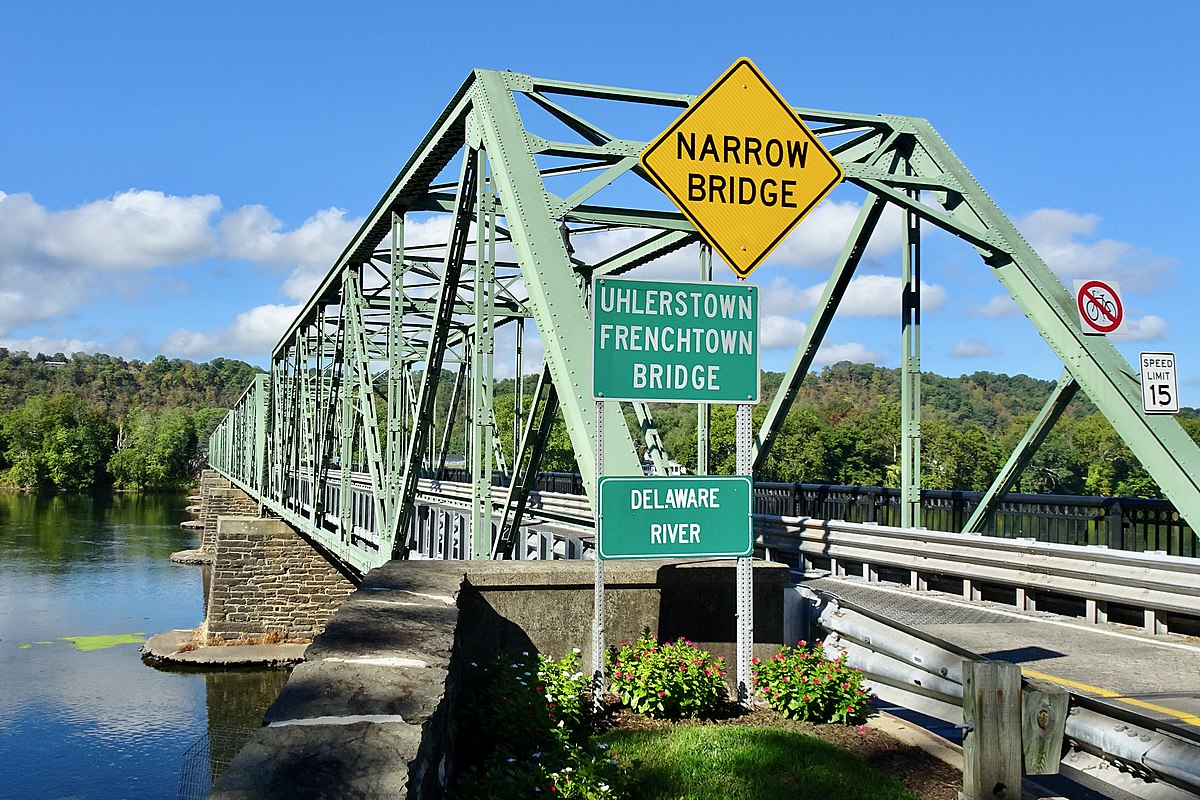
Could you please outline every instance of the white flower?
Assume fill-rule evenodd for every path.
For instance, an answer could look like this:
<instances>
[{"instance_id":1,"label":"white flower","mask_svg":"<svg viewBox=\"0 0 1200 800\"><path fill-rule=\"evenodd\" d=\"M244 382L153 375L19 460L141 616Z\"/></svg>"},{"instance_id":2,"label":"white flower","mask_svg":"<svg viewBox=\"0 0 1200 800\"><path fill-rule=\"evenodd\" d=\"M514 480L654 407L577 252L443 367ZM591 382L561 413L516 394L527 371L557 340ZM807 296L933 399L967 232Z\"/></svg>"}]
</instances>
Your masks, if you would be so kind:
<instances>
[{"instance_id":1,"label":"white flower","mask_svg":"<svg viewBox=\"0 0 1200 800\"><path fill-rule=\"evenodd\" d=\"M530 655L528 651L524 651L523 650L522 655L527 657Z\"/></svg>"},{"instance_id":2,"label":"white flower","mask_svg":"<svg viewBox=\"0 0 1200 800\"><path fill-rule=\"evenodd\" d=\"M560 720L557 726L557 727L562 728L564 727L564 721L562 720Z\"/></svg>"},{"instance_id":3,"label":"white flower","mask_svg":"<svg viewBox=\"0 0 1200 800\"><path fill-rule=\"evenodd\" d=\"M572 652L576 654L580 654L582 650L578 647L572 648Z\"/></svg>"},{"instance_id":4,"label":"white flower","mask_svg":"<svg viewBox=\"0 0 1200 800\"><path fill-rule=\"evenodd\" d=\"M599 783L599 787L602 792L608 792L610 788L608 784L604 783Z\"/></svg>"},{"instance_id":5,"label":"white flower","mask_svg":"<svg viewBox=\"0 0 1200 800\"><path fill-rule=\"evenodd\" d=\"M599 749L603 750L607 750L609 746L607 743L602 742L597 745Z\"/></svg>"}]
</instances>

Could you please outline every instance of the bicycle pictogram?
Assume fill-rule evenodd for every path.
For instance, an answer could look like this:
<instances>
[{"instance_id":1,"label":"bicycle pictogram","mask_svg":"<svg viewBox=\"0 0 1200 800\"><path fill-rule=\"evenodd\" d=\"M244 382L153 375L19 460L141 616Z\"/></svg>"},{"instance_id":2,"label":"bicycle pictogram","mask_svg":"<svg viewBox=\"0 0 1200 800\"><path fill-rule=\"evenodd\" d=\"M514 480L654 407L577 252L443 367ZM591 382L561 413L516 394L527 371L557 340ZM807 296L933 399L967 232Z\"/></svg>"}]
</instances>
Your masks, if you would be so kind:
<instances>
[{"instance_id":1,"label":"bicycle pictogram","mask_svg":"<svg viewBox=\"0 0 1200 800\"><path fill-rule=\"evenodd\" d=\"M1117 331L1123 320L1123 308L1115 282L1107 282L1096 280L1076 283L1076 302L1083 332L1089 334L1105 334Z\"/></svg>"}]
</instances>

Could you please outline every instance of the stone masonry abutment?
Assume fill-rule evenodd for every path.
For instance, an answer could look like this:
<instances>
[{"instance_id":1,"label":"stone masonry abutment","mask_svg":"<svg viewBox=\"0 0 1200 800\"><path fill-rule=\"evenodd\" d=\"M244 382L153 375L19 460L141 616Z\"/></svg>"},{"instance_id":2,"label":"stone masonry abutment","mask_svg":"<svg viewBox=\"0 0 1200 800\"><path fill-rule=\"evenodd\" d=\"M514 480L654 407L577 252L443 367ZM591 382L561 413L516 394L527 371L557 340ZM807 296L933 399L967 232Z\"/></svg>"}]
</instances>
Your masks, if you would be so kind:
<instances>
[{"instance_id":1,"label":"stone masonry abutment","mask_svg":"<svg viewBox=\"0 0 1200 800\"><path fill-rule=\"evenodd\" d=\"M202 481L201 519L204 523L204 548L212 547L213 561L205 621L200 630L199 643L207 645L310 640L320 633L341 602L355 590L355 581L320 550L281 519L257 517L258 506L245 492L206 475Z\"/></svg>"}]
</instances>

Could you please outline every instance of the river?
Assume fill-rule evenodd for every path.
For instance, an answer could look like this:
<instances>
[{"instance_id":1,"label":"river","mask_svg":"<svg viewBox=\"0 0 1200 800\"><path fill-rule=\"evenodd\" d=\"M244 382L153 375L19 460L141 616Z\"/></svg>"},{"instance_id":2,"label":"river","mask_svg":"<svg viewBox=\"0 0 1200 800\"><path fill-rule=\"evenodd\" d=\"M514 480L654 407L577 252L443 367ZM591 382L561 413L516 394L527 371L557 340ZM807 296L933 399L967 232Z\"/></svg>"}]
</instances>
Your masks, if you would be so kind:
<instances>
[{"instance_id":1,"label":"river","mask_svg":"<svg viewBox=\"0 0 1200 800\"><path fill-rule=\"evenodd\" d=\"M208 762L203 738L211 732L214 751L222 742L235 749L260 718L285 681L286 671L242 670L204 673L158 670L140 660L140 640L166 630L195 627L204 616L203 568L173 564L169 553L198 546L198 534L180 528L187 499L181 496L37 497L0 491L0 800L178 798L181 790L205 782ZM180 786L181 768L187 762L189 786Z\"/></svg>"}]
</instances>

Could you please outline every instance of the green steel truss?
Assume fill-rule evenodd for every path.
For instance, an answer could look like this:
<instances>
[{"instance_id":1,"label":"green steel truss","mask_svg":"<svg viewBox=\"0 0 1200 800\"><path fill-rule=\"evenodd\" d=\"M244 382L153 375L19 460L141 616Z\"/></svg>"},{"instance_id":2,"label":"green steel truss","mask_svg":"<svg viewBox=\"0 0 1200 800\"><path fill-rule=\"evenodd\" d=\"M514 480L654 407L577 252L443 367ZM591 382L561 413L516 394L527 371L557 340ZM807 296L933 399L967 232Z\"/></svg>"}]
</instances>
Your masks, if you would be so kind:
<instances>
[{"instance_id":1,"label":"green steel truss","mask_svg":"<svg viewBox=\"0 0 1200 800\"><path fill-rule=\"evenodd\" d=\"M359 571L407 554L414 505L457 440L471 475L472 556L504 557L511 552L554 414L565 419L585 487L592 487L594 430L588 288L594 275L627 273L700 240L692 227L640 174L637 156L695 96L544 80L518 73L477 70L465 81L272 352L271 374L257 379L212 438L211 463L316 542ZM782 384L755 438L755 465L762 465L887 204L899 207L903 221L903 482L908 524L918 525L920 442L920 227L931 224L969 243L1065 365L1065 379L992 493L1001 496L1076 386L1090 397L1193 526L1200 525L1200 452L1172 417L1143 415L1137 376L1106 338L1081 334L1071 296L925 119L797 108L797 112L840 162L848 182L864 191L863 205ZM643 450L659 470L667 458L648 409L635 408L641 431L632 436L618 404L607 403L605 473L640 475ZM523 374L524 337L533 328L541 344L543 380L529 399L518 380L518 413L511 430L497 430L493 393L497 349L503 341ZM513 444L509 485L492 488L490 475L502 456L500 438ZM701 247L701 275L711 256ZM454 429L461 407L465 430Z\"/></svg>"}]
</instances>

